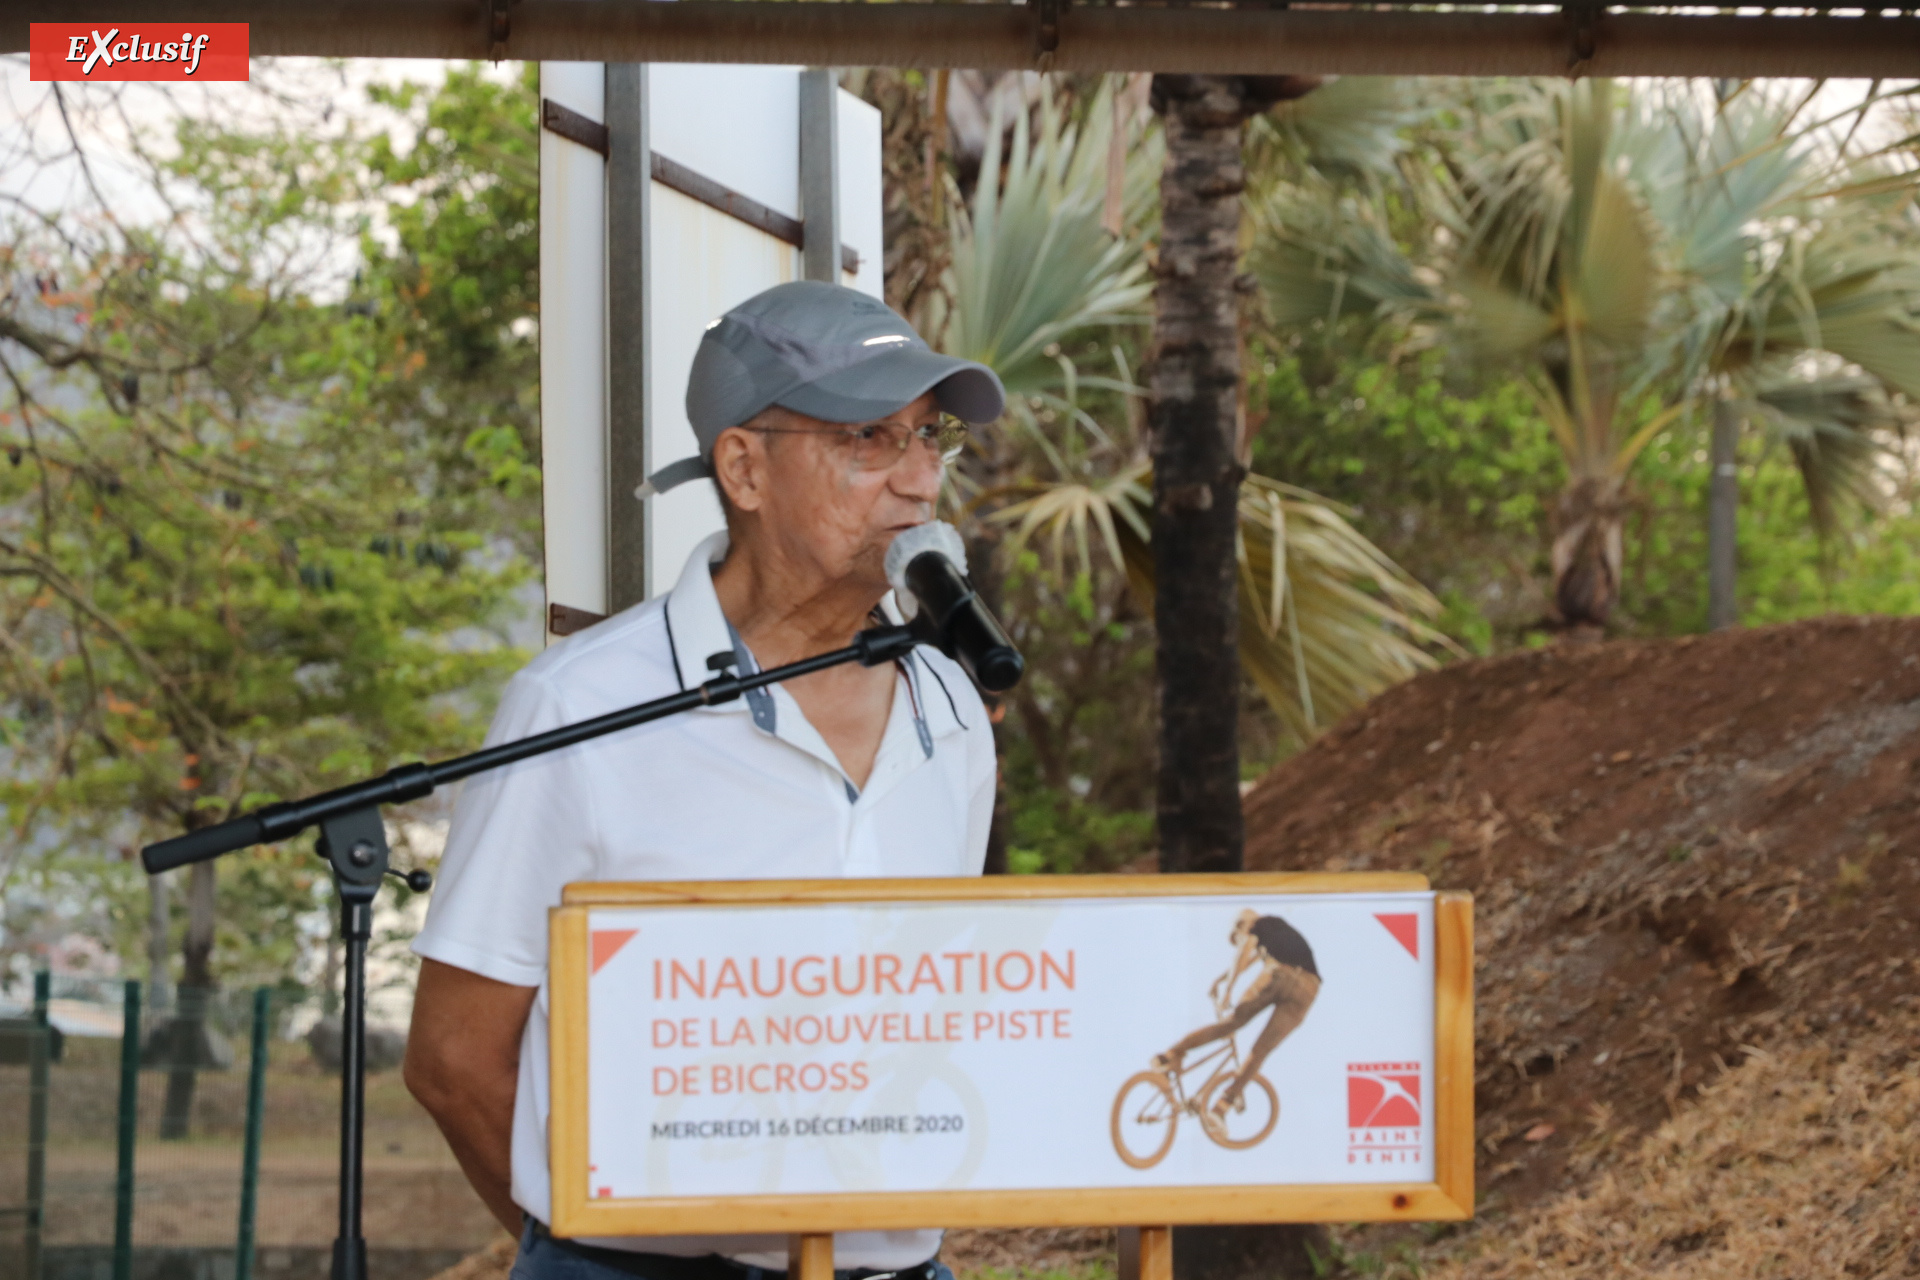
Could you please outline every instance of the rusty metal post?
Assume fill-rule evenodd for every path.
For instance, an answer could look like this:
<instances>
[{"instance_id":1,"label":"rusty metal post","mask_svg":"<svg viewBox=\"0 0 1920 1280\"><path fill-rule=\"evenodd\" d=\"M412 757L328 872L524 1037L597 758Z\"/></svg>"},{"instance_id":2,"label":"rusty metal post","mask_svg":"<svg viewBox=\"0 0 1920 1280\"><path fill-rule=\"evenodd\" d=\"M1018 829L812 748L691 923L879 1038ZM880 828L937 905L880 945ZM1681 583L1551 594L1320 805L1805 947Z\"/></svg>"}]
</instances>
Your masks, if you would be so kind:
<instances>
[{"instance_id":1,"label":"rusty metal post","mask_svg":"<svg viewBox=\"0 0 1920 1280\"><path fill-rule=\"evenodd\" d=\"M839 183L837 124L837 79L830 68L812 67L802 72L799 91L800 179L803 229L803 273L806 280L840 283L841 277Z\"/></svg>"},{"instance_id":2,"label":"rusty metal post","mask_svg":"<svg viewBox=\"0 0 1920 1280\"><path fill-rule=\"evenodd\" d=\"M646 580L646 506L634 493L648 475L647 422L648 355L650 322L646 283L649 272L651 161L647 105L648 75L645 64L609 62L605 67L604 112L608 146L606 171L608 444L607 463L607 613L613 614L647 599L650 584Z\"/></svg>"}]
</instances>

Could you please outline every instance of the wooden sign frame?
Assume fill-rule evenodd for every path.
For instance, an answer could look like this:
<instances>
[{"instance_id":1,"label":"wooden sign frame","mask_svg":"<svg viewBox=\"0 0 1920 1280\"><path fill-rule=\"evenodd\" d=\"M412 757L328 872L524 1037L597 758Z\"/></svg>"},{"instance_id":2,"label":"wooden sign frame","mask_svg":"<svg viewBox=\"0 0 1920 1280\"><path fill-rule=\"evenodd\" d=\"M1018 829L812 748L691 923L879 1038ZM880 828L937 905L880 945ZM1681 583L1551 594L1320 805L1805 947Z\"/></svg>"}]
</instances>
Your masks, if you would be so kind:
<instances>
[{"instance_id":1,"label":"wooden sign frame","mask_svg":"<svg viewBox=\"0 0 1920 1280\"><path fill-rule=\"evenodd\" d=\"M1461 891L1435 894L1434 1170L1433 1182L1266 1186L981 1190L682 1196L610 1200L591 1197L588 1173L587 1008L590 910L609 907L947 902L1426 891L1426 877L1409 873L1299 873L1159 876L1030 876L952 879L867 879L573 884L550 915L551 1105L549 1128L553 1233L562 1237L756 1232L795 1233L947 1227L1461 1220L1473 1215L1473 899Z\"/></svg>"}]
</instances>

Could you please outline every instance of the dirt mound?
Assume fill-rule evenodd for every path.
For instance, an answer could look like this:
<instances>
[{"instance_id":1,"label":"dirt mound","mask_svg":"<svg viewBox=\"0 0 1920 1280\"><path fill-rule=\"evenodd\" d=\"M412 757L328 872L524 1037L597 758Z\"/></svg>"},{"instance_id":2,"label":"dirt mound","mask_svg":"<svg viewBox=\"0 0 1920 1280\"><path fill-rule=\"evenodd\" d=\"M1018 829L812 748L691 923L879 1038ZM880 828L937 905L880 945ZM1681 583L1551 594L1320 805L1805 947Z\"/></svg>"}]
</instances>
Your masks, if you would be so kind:
<instances>
[{"instance_id":1,"label":"dirt mound","mask_svg":"<svg viewBox=\"0 0 1920 1280\"><path fill-rule=\"evenodd\" d=\"M1448 667L1387 692L1263 780L1247 799L1249 869L1413 869L1477 895L1477 1098L1483 1231L1511 1211L1593 1177L1592 1142L1604 1132L1622 1152L1758 1046L1779 1054L1814 1039L1839 1055L1853 1036L1878 1034L1890 1012L1920 1009L1920 873L1913 816L1920 805L1920 620L1832 619L1707 637L1557 647Z\"/></svg>"}]
</instances>

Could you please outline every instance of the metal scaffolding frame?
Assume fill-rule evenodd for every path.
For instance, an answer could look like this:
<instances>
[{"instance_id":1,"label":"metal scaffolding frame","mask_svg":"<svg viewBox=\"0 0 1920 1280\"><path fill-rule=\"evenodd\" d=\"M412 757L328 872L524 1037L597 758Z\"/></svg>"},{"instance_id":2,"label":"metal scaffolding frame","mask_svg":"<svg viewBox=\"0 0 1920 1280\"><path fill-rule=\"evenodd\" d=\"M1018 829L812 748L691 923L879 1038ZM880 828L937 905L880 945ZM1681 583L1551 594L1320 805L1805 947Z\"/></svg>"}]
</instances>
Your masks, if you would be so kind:
<instances>
[{"instance_id":1,"label":"metal scaffolding frame","mask_svg":"<svg viewBox=\"0 0 1920 1280\"><path fill-rule=\"evenodd\" d=\"M1455 8L1403 4L1191 7L1184 5L1069 5L1063 0L1004 3L829 3L807 0L269 0L11 0L0 20L0 52L24 51L32 22L244 21L251 24L251 51L257 55L659 62L707 62L1241 74L1920 77L1920 20L1913 9L1845 9L1826 3L1758 11L1599 4Z\"/></svg>"}]
</instances>

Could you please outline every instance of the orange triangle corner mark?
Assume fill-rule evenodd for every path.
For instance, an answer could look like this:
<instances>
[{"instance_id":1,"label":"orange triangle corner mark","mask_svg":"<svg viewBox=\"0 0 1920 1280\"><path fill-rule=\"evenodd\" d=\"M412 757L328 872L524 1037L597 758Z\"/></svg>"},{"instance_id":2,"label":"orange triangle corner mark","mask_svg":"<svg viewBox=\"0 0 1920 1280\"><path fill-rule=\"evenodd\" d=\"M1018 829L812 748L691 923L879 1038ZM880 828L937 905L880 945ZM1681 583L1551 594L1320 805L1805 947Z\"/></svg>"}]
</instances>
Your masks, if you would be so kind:
<instances>
[{"instance_id":1,"label":"orange triangle corner mark","mask_svg":"<svg viewBox=\"0 0 1920 1280\"><path fill-rule=\"evenodd\" d=\"M637 933L638 929L612 929L608 930L596 930L591 933L591 955L590 972L595 974L625 946Z\"/></svg>"},{"instance_id":2,"label":"orange triangle corner mark","mask_svg":"<svg viewBox=\"0 0 1920 1280\"><path fill-rule=\"evenodd\" d=\"M1419 959L1418 942L1418 916L1413 913L1375 913L1375 917L1415 960Z\"/></svg>"}]
</instances>

